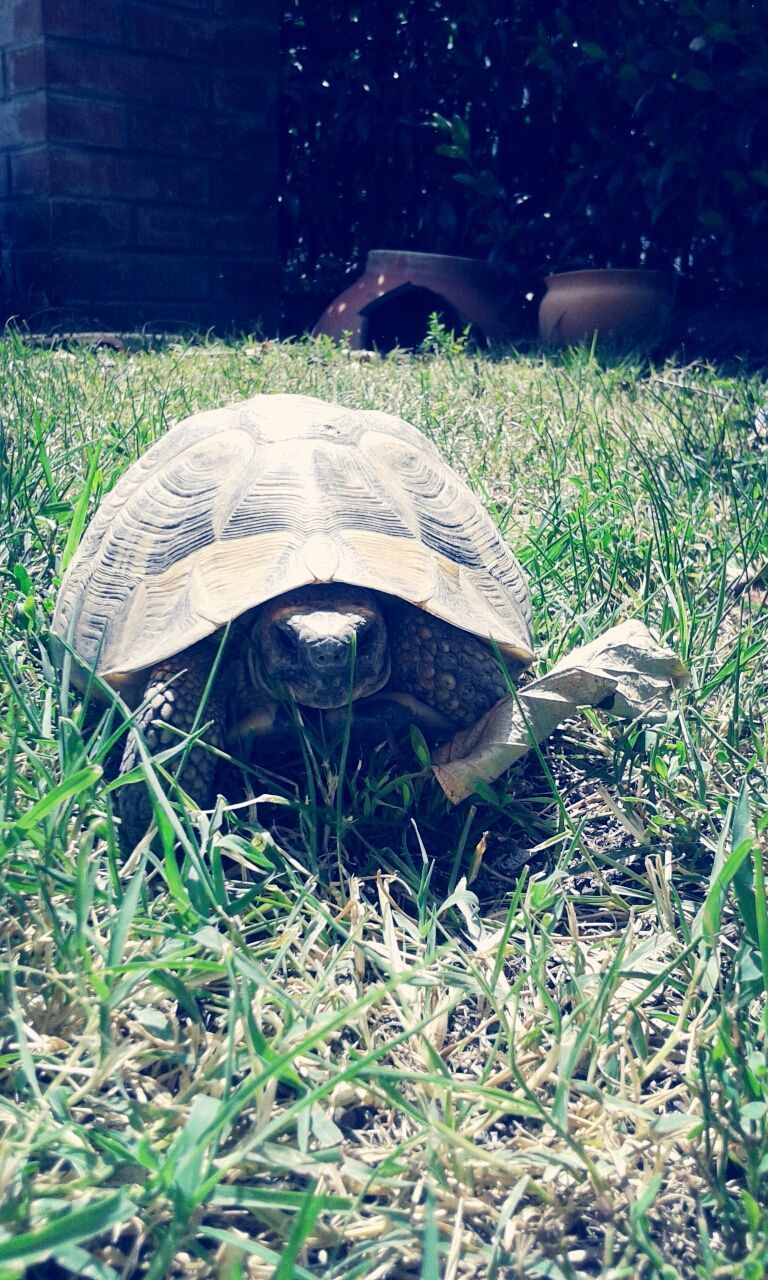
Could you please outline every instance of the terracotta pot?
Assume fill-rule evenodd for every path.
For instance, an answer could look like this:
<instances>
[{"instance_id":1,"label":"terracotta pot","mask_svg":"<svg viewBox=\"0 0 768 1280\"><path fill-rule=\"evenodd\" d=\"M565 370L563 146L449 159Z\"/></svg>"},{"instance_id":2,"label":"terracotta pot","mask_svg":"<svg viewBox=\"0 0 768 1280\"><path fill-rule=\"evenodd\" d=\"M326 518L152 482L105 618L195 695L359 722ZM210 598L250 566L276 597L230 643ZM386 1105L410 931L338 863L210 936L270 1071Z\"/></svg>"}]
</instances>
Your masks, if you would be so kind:
<instances>
[{"instance_id":1,"label":"terracotta pot","mask_svg":"<svg viewBox=\"0 0 768 1280\"><path fill-rule=\"evenodd\" d=\"M351 349L363 349L370 346L415 346L426 335L426 320L431 311L446 312L449 318L454 317L460 327L472 326L489 345L509 342L514 335L503 314L510 304L509 290L504 278L485 262L469 258L403 251L376 250L369 252L364 273L328 306L313 329L313 336L324 334L340 341L347 334ZM389 342L376 340L380 336L390 335ZM406 341L398 331L398 326L404 331Z\"/></svg>"},{"instance_id":2,"label":"terracotta pot","mask_svg":"<svg viewBox=\"0 0 768 1280\"><path fill-rule=\"evenodd\" d=\"M593 336L611 340L622 346L649 347L663 336L671 312L675 278L666 272L638 269L590 269L555 274L546 278L547 291L539 307L539 334L543 341L561 347L592 340Z\"/></svg>"}]
</instances>

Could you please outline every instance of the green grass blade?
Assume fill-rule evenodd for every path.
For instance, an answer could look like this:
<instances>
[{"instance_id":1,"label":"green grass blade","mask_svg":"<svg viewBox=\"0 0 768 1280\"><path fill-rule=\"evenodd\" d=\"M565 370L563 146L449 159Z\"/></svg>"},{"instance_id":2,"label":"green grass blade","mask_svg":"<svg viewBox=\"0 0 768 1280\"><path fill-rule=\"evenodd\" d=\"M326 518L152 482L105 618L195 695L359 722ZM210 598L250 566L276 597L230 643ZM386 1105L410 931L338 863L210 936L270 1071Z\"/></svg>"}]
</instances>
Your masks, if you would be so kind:
<instances>
[{"instance_id":1,"label":"green grass blade","mask_svg":"<svg viewBox=\"0 0 768 1280\"><path fill-rule=\"evenodd\" d=\"M54 1218L44 1226L0 1241L0 1263L28 1261L49 1253L58 1245L79 1244L107 1231L112 1227L125 1222L136 1212L136 1203L122 1190L97 1200L81 1209L75 1209Z\"/></svg>"}]
</instances>

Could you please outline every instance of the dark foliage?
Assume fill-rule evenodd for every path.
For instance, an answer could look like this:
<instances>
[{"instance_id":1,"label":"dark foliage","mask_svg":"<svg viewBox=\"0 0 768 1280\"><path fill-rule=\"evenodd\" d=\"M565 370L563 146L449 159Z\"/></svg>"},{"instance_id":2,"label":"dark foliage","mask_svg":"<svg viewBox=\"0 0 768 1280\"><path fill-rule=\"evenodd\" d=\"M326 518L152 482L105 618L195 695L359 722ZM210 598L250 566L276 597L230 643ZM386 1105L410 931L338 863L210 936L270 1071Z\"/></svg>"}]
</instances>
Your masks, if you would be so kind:
<instances>
[{"instance_id":1,"label":"dark foliage","mask_svg":"<svg viewBox=\"0 0 768 1280\"><path fill-rule=\"evenodd\" d=\"M768 209L768 5L765 0L565 0L558 7L535 0L403 0L399 3L284 0L283 229L288 289L316 300L332 296L371 247L406 248L487 256L508 265L523 291L536 287L546 270L585 265L675 265L695 295L746 288L754 301L768 284L768 256L764 247Z\"/></svg>"}]
</instances>

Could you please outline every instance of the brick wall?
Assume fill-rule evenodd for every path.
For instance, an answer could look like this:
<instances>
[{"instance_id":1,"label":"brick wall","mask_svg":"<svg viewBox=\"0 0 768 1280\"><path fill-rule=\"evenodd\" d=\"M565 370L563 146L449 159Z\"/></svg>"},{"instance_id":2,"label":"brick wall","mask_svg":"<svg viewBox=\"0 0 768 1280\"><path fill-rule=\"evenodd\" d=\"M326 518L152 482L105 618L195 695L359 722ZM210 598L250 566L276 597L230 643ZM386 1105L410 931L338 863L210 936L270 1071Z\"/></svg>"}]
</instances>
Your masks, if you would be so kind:
<instances>
[{"instance_id":1,"label":"brick wall","mask_svg":"<svg viewBox=\"0 0 768 1280\"><path fill-rule=\"evenodd\" d=\"M0 0L0 71L0 235L2 239L2 319L15 314L36 327L123 327L146 323L249 328L262 321L268 329L275 321L278 292L276 205L277 164L276 135L277 0Z\"/></svg>"}]
</instances>

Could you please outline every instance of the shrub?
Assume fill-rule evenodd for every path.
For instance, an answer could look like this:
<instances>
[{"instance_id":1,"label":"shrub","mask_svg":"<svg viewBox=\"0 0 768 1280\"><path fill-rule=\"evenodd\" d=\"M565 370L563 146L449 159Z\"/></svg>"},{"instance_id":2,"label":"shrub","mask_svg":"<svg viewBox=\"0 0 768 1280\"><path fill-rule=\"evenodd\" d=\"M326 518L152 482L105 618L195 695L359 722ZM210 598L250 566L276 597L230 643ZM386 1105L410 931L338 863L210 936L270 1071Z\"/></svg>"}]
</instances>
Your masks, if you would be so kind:
<instances>
[{"instance_id":1,"label":"shrub","mask_svg":"<svg viewBox=\"0 0 768 1280\"><path fill-rule=\"evenodd\" d=\"M291 286L333 290L371 247L400 247L486 255L507 265L529 289L550 269L579 265L675 265L696 290L763 290L768 282L768 262L762 248L768 203L768 26L760 0L596 0L590 5L568 0L553 8L528 0L404 0L396 7L374 4L314 6L310 0L285 0L285 245Z\"/></svg>"}]
</instances>

